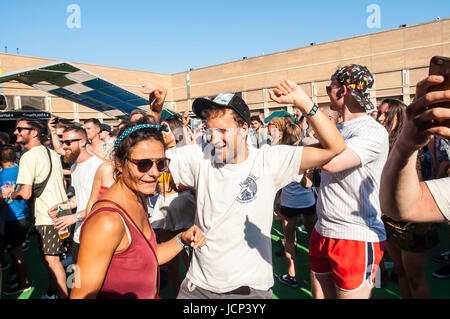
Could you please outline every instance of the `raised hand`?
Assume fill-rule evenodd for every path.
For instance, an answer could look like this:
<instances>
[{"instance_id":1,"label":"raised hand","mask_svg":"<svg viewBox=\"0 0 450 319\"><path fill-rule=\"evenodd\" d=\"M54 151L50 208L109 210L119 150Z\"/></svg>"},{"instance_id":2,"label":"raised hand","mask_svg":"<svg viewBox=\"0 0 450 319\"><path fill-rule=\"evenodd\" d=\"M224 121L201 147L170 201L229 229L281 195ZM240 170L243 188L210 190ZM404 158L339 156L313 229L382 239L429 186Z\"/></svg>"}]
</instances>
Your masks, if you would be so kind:
<instances>
[{"instance_id":1,"label":"raised hand","mask_svg":"<svg viewBox=\"0 0 450 319\"><path fill-rule=\"evenodd\" d=\"M52 133L53 134L56 130L56 123L54 123L55 117L52 116L48 122L48 126L50 133Z\"/></svg>"},{"instance_id":2,"label":"raised hand","mask_svg":"<svg viewBox=\"0 0 450 319\"><path fill-rule=\"evenodd\" d=\"M142 85L142 93L144 94L148 94L149 96L149 102L150 110L154 111L154 112L158 113L162 112L167 93L167 90L152 83L148 83L144 85Z\"/></svg>"},{"instance_id":3,"label":"raised hand","mask_svg":"<svg viewBox=\"0 0 450 319\"><path fill-rule=\"evenodd\" d=\"M437 91L426 93L429 88L444 81L444 77L438 76L429 76L417 84L416 89L416 95L413 102L406 109L407 120L403 128L397 144L407 148L416 150L428 143L432 135L438 135L446 138L450 138L450 107L429 107L437 103L450 101L450 90L442 91Z\"/></svg>"}]
</instances>

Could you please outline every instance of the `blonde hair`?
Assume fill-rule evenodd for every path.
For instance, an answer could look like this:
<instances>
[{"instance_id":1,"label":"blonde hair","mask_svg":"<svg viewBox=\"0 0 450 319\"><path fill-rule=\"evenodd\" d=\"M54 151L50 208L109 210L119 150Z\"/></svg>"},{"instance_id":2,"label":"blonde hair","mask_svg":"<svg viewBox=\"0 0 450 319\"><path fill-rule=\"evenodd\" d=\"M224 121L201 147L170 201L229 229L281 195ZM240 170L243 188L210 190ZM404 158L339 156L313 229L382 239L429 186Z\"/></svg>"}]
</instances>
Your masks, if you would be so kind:
<instances>
[{"instance_id":1,"label":"blonde hair","mask_svg":"<svg viewBox=\"0 0 450 319\"><path fill-rule=\"evenodd\" d=\"M284 132L285 129L287 124L292 123L293 123L290 117L288 116L284 116L286 117L274 118L272 121L275 125L280 131L280 132Z\"/></svg>"},{"instance_id":2,"label":"blonde hair","mask_svg":"<svg viewBox=\"0 0 450 319\"><path fill-rule=\"evenodd\" d=\"M296 124L292 123L287 123L284 131L282 137L280 145L281 144L290 145L294 145L298 143L302 138L302 131L300 127Z\"/></svg>"}]
</instances>

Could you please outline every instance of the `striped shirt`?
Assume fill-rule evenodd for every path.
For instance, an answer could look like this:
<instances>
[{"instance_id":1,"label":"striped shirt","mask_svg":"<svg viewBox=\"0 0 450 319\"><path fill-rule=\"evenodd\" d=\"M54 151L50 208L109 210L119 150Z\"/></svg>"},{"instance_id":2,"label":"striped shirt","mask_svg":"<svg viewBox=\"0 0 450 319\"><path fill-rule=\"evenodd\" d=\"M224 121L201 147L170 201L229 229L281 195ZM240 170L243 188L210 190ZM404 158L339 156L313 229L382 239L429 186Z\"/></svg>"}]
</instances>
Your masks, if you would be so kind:
<instances>
[{"instance_id":1,"label":"striped shirt","mask_svg":"<svg viewBox=\"0 0 450 319\"><path fill-rule=\"evenodd\" d=\"M377 242L386 240L385 229L381 217L381 212L379 198L379 193L381 174L387 159L389 148L388 134L385 128L369 116L364 116L343 123L341 133L348 147L354 151L361 159L361 165L340 172L334 173L322 171L321 182L317 204L318 221L316 225L316 231L324 237L371 242Z\"/></svg>"}]
</instances>

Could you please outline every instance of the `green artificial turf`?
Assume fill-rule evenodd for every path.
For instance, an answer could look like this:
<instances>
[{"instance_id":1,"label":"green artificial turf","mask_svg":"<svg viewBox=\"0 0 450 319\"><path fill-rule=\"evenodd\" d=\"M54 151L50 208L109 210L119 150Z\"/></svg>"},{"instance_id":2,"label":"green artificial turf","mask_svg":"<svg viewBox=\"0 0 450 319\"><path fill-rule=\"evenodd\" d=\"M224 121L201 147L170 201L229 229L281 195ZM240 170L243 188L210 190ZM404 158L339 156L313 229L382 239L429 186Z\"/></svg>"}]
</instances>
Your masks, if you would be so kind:
<instances>
[{"instance_id":1,"label":"green artificial turf","mask_svg":"<svg viewBox=\"0 0 450 319\"><path fill-rule=\"evenodd\" d=\"M275 253L279 250L284 248L277 242L283 237L281 226L275 219L272 230L274 283L273 290L273 299L312 299L310 283L308 252L309 242L307 233L302 231L297 231L297 251L296 274L297 280L300 285L296 288L292 288L282 284L277 280L277 275L287 273L286 263L284 257L278 257ZM31 281L33 286L31 290L17 295L8 296L2 295L2 299L38 299L48 290L48 275L41 256L38 250L36 235L31 235L30 240L29 249L25 253L29 280ZM440 237L440 244L430 250L430 257L426 273L427 281L431 290L432 298L441 299L450 299L450 278L446 279L437 279L432 276L432 272L441 267L442 265L431 260L431 256L436 255L449 248L450 244L448 238L449 227L445 224L440 224L438 230ZM374 288L372 295L372 299L401 299L398 285L389 279L386 286L382 288ZM171 299L176 297L169 281L165 286L161 288L160 294L163 299ZM386 256L386 267L390 275L392 268L392 264L389 256ZM3 271L3 280L4 282L11 268ZM183 274L185 273L185 267L180 260L180 267ZM6 255L8 262L11 263L11 257Z\"/></svg>"}]
</instances>

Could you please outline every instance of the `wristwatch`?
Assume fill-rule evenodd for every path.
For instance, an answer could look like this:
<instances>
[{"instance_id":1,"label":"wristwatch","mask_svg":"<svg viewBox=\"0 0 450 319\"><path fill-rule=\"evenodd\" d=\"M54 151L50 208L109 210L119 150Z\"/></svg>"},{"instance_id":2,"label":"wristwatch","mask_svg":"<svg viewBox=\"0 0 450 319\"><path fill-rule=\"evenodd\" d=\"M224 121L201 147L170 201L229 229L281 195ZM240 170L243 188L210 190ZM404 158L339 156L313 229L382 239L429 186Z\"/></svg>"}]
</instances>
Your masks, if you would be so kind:
<instances>
[{"instance_id":1,"label":"wristwatch","mask_svg":"<svg viewBox=\"0 0 450 319\"><path fill-rule=\"evenodd\" d=\"M14 200L12 197L13 192L10 192L7 197L7 201L6 204L8 204L8 205L12 203Z\"/></svg>"},{"instance_id":2,"label":"wristwatch","mask_svg":"<svg viewBox=\"0 0 450 319\"><path fill-rule=\"evenodd\" d=\"M76 217L78 221L82 221L83 219L80 212L76 212Z\"/></svg>"},{"instance_id":3,"label":"wristwatch","mask_svg":"<svg viewBox=\"0 0 450 319\"><path fill-rule=\"evenodd\" d=\"M310 117L314 115L314 113L315 115L319 107L317 103L316 102L313 106L313 107L309 113L307 114L303 114L304 117Z\"/></svg>"}]
</instances>

